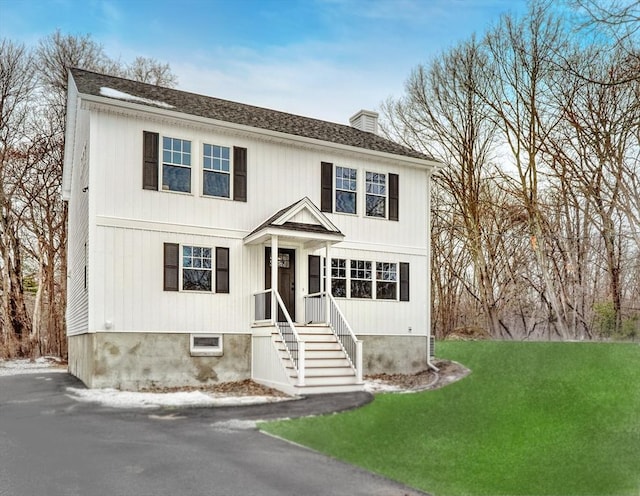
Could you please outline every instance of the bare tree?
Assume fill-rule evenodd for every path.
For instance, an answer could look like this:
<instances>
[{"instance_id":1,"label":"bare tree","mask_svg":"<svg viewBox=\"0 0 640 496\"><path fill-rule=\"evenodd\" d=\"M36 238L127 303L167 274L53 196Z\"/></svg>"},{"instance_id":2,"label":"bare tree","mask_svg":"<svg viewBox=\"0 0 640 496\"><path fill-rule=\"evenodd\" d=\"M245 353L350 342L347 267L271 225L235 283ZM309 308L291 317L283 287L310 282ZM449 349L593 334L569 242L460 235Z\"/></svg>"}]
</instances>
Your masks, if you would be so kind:
<instances>
[{"instance_id":1,"label":"bare tree","mask_svg":"<svg viewBox=\"0 0 640 496\"><path fill-rule=\"evenodd\" d=\"M41 40L33 54L22 46L4 40L0 45L0 108L2 115L0 126L0 206L2 213L0 220L0 299L3 310L0 316L0 335L6 345L10 336L19 347L15 352L25 354L44 353L66 356L65 334L67 207L60 195L64 149L64 131L69 67L77 67L142 80L151 84L174 85L176 80L168 65L154 60L140 57L128 67L107 57L102 47L88 36L63 35L58 31ZM35 300L25 304L23 282L25 275L24 265L35 268L36 287ZM3 346L0 352L13 353L8 346Z\"/></svg>"},{"instance_id":2,"label":"bare tree","mask_svg":"<svg viewBox=\"0 0 640 496\"><path fill-rule=\"evenodd\" d=\"M35 75L32 57L24 45L18 45L3 39L0 43L0 250L2 307L5 318L3 329L3 340L6 347L12 339L28 334L30 327L30 321L25 302L22 280L23 248L20 235L23 206L18 203L19 188L25 167L24 140L28 122L29 103L35 87Z\"/></svg>"},{"instance_id":3,"label":"bare tree","mask_svg":"<svg viewBox=\"0 0 640 496\"><path fill-rule=\"evenodd\" d=\"M169 64L160 62L153 58L137 57L124 71L123 76L137 81L164 87L175 87L177 84L177 76L172 73Z\"/></svg>"},{"instance_id":4,"label":"bare tree","mask_svg":"<svg viewBox=\"0 0 640 496\"><path fill-rule=\"evenodd\" d=\"M549 322L563 339L571 337L565 303L554 281L551 261L549 257L548 233L544 207L541 201L540 180L541 154L549 133L557 123L558 117L549 111L547 99L549 95L549 77L559 67L552 60L555 53L561 52L566 40L560 21L554 17L547 6L539 2L532 2L527 15L521 21L505 15L499 25L486 35L485 44L489 56L487 80L491 82L486 93L480 94L491 108L509 151L516 177L520 200L527 215L531 247L544 288L543 297L550 307Z\"/></svg>"},{"instance_id":5,"label":"bare tree","mask_svg":"<svg viewBox=\"0 0 640 496\"><path fill-rule=\"evenodd\" d=\"M625 54L619 51L606 53L581 50L579 54L573 57L581 74L586 74L591 81L618 81L618 84L602 84L585 81L582 77L566 74L557 82L554 91L566 125L558 127L548 143L554 148L550 152L563 170L557 174L559 180L564 181L569 178L574 189L580 192L584 200L584 208L589 210L588 220L602 238L603 264L609 286L606 297L611 301L614 315L613 332L618 334L622 328L622 311L624 295L623 281L623 263L629 263L638 252L628 253L629 247L624 234L635 228L637 215L634 206L638 191L632 189L636 180L638 149L637 130L640 120L640 108L636 98L640 90L640 81L631 80L620 84L620 72L625 70ZM638 238L637 233L630 233L631 239Z\"/></svg>"},{"instance_id":6,"label":"bare tree","mask_svg":"<svg viewBox=\"0 0 640 496\"><path fill-rule=\"evenodd\" d=\"M470 257L474 281L467 283L465 270L460 273L465 287L480 306L490 333L495 336L510 336L510 331L501 318L498 304L500 289L495 278L496 272L490 262L490 245L496 240L492 235L487 236L487 226L483 224L486 190L485 179L494 142L495 124L489 117L489 107L478 94L486 92L487 78L482 69L486 62L486 56L477 42L473 40L463 43L432 61L428 68L419 65L406 83L406 96L398 101L389 100L382 109L388 123L386 129L389 134L402 140L408 145L424 150L440 159L448 165L436 178L436 183L450 195L454 217L459 220L457 235Z\"/></svg>"}]
</instances>

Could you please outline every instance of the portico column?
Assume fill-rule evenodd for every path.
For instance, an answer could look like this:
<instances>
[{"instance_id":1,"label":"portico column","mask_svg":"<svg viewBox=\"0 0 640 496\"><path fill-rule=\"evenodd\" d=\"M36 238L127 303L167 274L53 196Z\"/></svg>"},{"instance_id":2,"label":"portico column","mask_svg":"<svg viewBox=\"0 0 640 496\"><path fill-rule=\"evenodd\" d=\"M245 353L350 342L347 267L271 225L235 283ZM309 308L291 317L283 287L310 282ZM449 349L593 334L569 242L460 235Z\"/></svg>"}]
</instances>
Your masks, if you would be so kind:
<instances>
[{"instance_id":1,"label":"portico column","mask_svg":"<svg viewBox=\"0 0 640 496\"><path fill-rule=\"evenodd\" d=\"M272 290L271 307L271 315L274 322L278 321L277 320L277 308L276 293L278 286L278 235L271 235L271 286Z\"/></svg>"},{"instance_id":2,"label":"portico column","mask_svg":"<svg viewBox=\"0 0 640 496\"><path fill-rule=\"evenodd\" d=\"M327 324L330 322L330 303L329 296L331 293L331 264L330 251L331 243L326 242L325 247L325 290L326 294L325 297L326 302L325 309L325 320Z\"/></svg>"}]
</instances>

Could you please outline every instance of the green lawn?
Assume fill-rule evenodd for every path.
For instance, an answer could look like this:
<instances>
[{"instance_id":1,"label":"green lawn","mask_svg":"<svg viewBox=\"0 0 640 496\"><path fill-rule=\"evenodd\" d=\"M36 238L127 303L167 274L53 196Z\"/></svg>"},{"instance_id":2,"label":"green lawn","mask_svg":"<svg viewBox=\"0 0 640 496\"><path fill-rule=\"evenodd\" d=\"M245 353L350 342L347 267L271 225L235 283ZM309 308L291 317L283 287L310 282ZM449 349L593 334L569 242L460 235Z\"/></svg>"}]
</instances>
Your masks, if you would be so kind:
<instances>
[{"instance_id":1,"label":"green lawn","mask_svg":"<svg viewBox=\"0 0 640 496\"><path fill-rule=\"evenodd\" d=\"M359 410L334 415L261 424L263 430L281 436L439 496L482 495L640 495L640 344L481 342L448 342L437 345L438 356L457 361L472 369L472 375L440 390L413 394L385 394L377 396L374 402Z\"/></svg>"}]
</instances>

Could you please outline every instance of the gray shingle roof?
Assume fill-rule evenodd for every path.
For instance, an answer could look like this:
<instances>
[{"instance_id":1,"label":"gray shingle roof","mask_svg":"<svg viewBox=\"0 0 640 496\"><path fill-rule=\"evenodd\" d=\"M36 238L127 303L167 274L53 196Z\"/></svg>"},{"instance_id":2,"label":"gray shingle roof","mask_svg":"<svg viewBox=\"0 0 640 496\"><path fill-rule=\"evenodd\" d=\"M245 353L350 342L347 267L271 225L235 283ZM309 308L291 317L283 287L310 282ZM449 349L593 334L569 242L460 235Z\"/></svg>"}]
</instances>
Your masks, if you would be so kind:
<instances>
[{"instance_id":1,"label":"gray shingle roof","mask_svg":"<svg viewBox=\"0 0 640 496\"><path fill-rule=\"evenodd\" d=\"M101 88L107 88L128 94L149 101L131 100L138 103L154 106L149 100L160 102L172 106L171 110L192 115L304 137L386 153L426 160L433 160L433 158L372 133L359 130L353 127L230 101L148 84L73 68L71 72L80 94L109 97L109 93L101 95Z\"/></svg>"}]
</instances>

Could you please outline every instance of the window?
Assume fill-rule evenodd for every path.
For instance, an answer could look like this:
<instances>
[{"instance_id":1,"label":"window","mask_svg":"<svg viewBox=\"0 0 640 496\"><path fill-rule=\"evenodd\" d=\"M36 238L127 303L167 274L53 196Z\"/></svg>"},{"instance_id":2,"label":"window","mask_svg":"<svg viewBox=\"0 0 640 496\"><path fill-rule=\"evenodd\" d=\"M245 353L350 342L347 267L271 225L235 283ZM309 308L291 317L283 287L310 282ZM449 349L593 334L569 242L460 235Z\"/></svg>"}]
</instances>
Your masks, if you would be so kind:
<instances>
[{"instance_id":1,"label":"window","mask_svg":"<svg viewBox=\"0 0 640 496\"><path fill-rule=\"evenodd\" d=\"M333 297L350 298L362 298L380 300L409 301L409 263L403 262L376 262L361 260L331 259L331 289Z\"/></svg>"},{"instance_id":2,"label":"window","mask_svg":"<svg viewBox=\"0 0 640 496\"><path fill-rule=\"evenodd\" d=\"M351 278L350 291L350 296L353 298L372 298L372 269L371 271L372 261L351 260L351 269L350 274Z\"/></svg>"},{"instance_id":3,"label":"window","mask_svg":"<svg viewBox=\"0 0 640 496\"><path fill-rule=\"evenodd\" d=\"M188 246L183 246L182 251L182 289L192 291L212 291L212 252L211 248Z\"/></svg>"},{"instance_id":4,"label":"window","mask_svg":"<svg viewBox=\"0 0 640 496\"><path fill-rule=\"evenodd\" d=\"M231 168L231 161L230 148L216 145L203 144L203 194L207 196L213 196L226 198L230 198Z\"/></svg>"},{"instance_id":5,"label":"window","mask_svg":"<svg viewBox=\"0 0 640 496\"><path fill-rule=\"evenodd\" d=\"M190 352L191 356L223 356L223 339L221 334L190 334Z\"/></svg>"},{"instance_id":6,"label":"window","mask_svg":"<svg viewBox=\"0 0 640 496\"><path fill-rule=\"evenodd\" d=\"M356 214L356 202L357 180L357 170L355 169L337 166L336 168L335 187L335 212Z\"/></svg>"},{"instance_id":7,"label":"window","mask_svg":"<svg viewBox=\"0 0 640 496\"><path fill-rule=\"evenodd\" d=\"M229 293L230 266L229 261L229 247L219 247L213 248L182 245L175 243L164 243L164 269L163 290L168 291L201 291L212 292L215 286L215 293ZM212 283L215 277L215 285Z\"/></svg>"},{"instance_id":8,"label":"window","mask_svg":"<svg viewBox=\"0 0 640 496\"><path fill-rule=\"evenodd\" d=\"M388 299L395 300L397 293L397 268L395 263L377 262L376 265L376 299Z\"/></svg>"},{"instance_id":9,"label":"window","mask_svg":"<svg viewBox=\"0 0 640 496\"><path fill-rule=\"evenodd\" d=\"M347 267L345 259L331 259L331 289L333 297L347 297Z\"/></svg>"},{"instance_id":10,"label":"window","mask_svg":"<svg viewBox=\"0 0 640 496\"><path fill-rule=\"evenodd\" d=\"M369 172L366 172L366 215L372 217L386 218L386 197L387 193L386 182L386 174Z\"/></svg>"},{"instance_id":11,"label":"window","mask_svg":"<svg viewBox=\"0 0 640 496\"><path fill-rule=\"evenodd\" d=\"M167 137L163 137L162 160L162 190L191 193L191 141Z\"/></svg>"}]
</instances>

